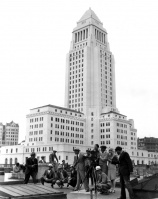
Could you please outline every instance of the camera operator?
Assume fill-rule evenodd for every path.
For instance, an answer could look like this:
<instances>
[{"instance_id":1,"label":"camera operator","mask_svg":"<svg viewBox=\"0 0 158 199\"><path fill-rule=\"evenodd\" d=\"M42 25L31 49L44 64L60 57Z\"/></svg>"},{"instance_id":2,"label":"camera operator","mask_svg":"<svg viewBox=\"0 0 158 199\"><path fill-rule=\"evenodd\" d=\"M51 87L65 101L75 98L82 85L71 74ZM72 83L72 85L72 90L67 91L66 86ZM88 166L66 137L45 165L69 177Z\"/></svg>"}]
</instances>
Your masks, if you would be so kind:
<instances>
[{"instance_id":1,"label":"camera operator","mask_svg":"<svg viewBox=\"0 0 158 199\"><path fill-rule=\"evenodd\" d=\"M74 151L76 156L74 156L74 164L73 164L77 171L77 184L75 189L73 190L76 191L80 189L81 179L82 181L83 185L84 183L84 187L87 193L88 191L89 193L89 186L87 180L87 178L85 178L85 160L86 156L85 158L84 153L81 153L79 149L78 148L74 149Z\"/></svg>"},{"instance_id":2,"label":"camera operator","mask_svg":"<svg viewBox=\"0 0 158 199\"><path fill-rule=\"evenodd\" d=\"M97 166L99 166L100 153L99 146L100 145L96 144L95 143L94 148L92 152L92 157L95 161L95 166L94 164L95 168Z\"/></svg>"},{"instance_id":3,"label":"camera operator","mask_svg":"<svg viewBox=\"0 0 158 199\"><path fill-rule=\"evenodd\" d=\"M89 185L89 176L91 179L91 185L93 185L93 181L92 168L91 163L92 165L91 156L91 151L92 150L88 149L86 151L87 155L86 153L85 166L85 170L88 183Z\"/></svg>"}]
</instances>

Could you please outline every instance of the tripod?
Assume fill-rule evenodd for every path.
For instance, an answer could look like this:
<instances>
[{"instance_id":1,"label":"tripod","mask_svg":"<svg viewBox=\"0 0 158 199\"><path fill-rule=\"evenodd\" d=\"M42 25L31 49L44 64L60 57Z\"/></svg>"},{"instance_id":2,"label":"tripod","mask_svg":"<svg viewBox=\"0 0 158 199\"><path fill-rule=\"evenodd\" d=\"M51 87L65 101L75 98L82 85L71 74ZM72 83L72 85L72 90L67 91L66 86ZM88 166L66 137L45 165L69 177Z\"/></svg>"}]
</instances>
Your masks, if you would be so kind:
<instances>
[{"instance_id":1,"label":"tripod","mask_svg":"<svg viewBox=\"0 0 158 199\"><path fill-rule=\"evenodd\" d=\"M90 199L93 199L93 192L94 190L95 199L97 199L97 192L96 177L96 173L94 164L90 165L90 166L87 171L84 179L80 185L80 190L85 180L89 177L89 173L92 172L92 176L94 184L94 189L93 187L90 191Z\"/></svg>"}]
</instances>

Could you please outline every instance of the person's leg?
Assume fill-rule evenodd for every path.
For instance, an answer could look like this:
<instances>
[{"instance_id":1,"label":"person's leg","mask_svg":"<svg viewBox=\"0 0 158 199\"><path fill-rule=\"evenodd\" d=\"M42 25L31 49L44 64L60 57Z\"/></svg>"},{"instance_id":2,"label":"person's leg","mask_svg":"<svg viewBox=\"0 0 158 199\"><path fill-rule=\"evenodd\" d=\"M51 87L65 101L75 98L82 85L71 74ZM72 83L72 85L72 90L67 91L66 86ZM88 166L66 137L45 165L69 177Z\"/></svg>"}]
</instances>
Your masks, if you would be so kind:
<instances>
[{"instance_id":1,"label":"person's leg","mask_svg":"<svg viewBox=\"0 0 158 199\"><path fill-rule=\"evenodd\" d=\"M126 199L126 193L125 188L125 184L123 176L120 174L120 178L121 192L121 199Z\"/></svg>"},{"instance_id":2,"label":"person's leg","mask_svg":"<svg viewBox=\"0 0 158 199\"><path fill-rule=\"evenodd\" d=\"M91 185L93 185L93 179L92 170L92 166L89 170L89 177L91 180ZM88 184L89 184L89 183L88 182Z\"/></svg>"},{"instance_id":3,"label":"person's leg","mask_svg":"<svg viewBox=\"0 0 158 199\"><path fill-rule=\"evenodd\" d=\"M81 179L79 171L77 171L77 179L76 190L79 190L81 181Z\"/></svg>"},{"instance_id":4,"label":"person's leg","mask_svg":"<svg viewBox=\"0 0 158 199\"><path fill-rule=\"evenodd\" d=\"M36 177L37 173L35 172L33 172L30 174L33 180L33 182L34 184L38 182L37 181Z\"/></svg>"},{"instance_id":5,"label":"person's leg","mask_svg":"<svg viewBox=\"0 0 158 199\"><path fill-rule=\"evenodd\" d=\"M27 184L29 180L30 176L30 173L26 173L28 174L25 174L25 177L24 184Z\"/></svg>"},{"instance_id":6,"label":"person's leg","mask_svg":"<svg viewBox=\"0 0 158 199\"><path fill-rule=\"evenodd\" d=\"M42 178L40 180L42 184L43 186L45 181L44 177L40 177Z\"/></svg>"},{"instance_id":7,"label":"person's leg","mask_svg":"<svg viewBox=\"0 0 158 199\"><path fill-rule=\"evenodd\" d=\"M85 190L88 191L89 191L89 185L86 177L85 176L85 171L83 169L81 172L80 170L80 175L82 182L84 185Z\"/></svg>"},{"instance_id":8,"label":"person's leg","mask_svg":"<svg viewBox=\"0 0 158 199\"><path fill-rule=\"evenodd\" d=\"M130 183L130 176L123 176L126 187L129 193L130 199L134 199L134 193L132 187Z\"/></svg>"},{"instance_id":9,"label":"person's leg","mask_svg":"<svg viewBox=\"0 0 158 199\"><path fill-rule=\"evenodd\" d=\"M113 179L112 181L111 179L111 183L112 187L111 185L112 190L111 188L113 194L115 191L115 179Z\"/></svg>"}]
</instances>

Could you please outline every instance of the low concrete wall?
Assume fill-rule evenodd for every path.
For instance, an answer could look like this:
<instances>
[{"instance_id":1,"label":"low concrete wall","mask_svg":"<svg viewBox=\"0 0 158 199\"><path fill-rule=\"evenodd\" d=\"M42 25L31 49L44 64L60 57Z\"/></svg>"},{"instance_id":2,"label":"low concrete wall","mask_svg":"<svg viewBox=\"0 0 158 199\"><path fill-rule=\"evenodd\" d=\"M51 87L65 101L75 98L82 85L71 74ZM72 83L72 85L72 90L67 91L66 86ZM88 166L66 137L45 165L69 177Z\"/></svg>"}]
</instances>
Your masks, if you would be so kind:
<instances>
[{"instance_id":1,"label":"low concrete wall","mask_svg":"<svg viewBox=\"0 0 158 199\"><path fill-rule=\"evenodd\" d=\"M46 164L39 164L38 167L37 179L40 179L44 173L47 168L48 170L48 165Z\"/></svg>"}]
</instances>

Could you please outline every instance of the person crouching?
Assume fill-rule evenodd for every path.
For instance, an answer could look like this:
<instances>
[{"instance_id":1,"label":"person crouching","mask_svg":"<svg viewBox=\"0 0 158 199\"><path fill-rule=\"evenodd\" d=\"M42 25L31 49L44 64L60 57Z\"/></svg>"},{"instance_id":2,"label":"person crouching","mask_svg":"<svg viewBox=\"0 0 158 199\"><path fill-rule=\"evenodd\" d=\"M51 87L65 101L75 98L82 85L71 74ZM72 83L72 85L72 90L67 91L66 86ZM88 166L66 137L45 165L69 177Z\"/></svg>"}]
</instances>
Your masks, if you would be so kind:
<instances>
[{"instance_id":1,"label":"person crouching","mask_svg":"<svg viewBox=\"0 0 158 199\"><path fill-rule=\"evenodd\" d=\"M97 182L96 187L97 185L97 191L101 193L102 194L108 194L109 192L109 188L110 190L111 186L110 180L109 180L107 175L103 172L102 171L100 166L97 166L96 169L96 178Z\"/></svg>"},{"instance_id":2,"label":"person crouching","mask_svg":"<svg viewBox=\"0 0 158 199\"><path fill-rule=\"evenodd\" d=\"M77 172L75 168L73 167L75 166L71 166L70 169L70 173L71 171L70 176L69 178L68 176L68 182L67 187L69 187L69 185L73 187L73 189L76 185L77 181Z\"/></svg>"},{"instance_id":3,"label":"person crouching","mask_svg":"<svg viewBox=\"0 0 158 199\"><path fill-rule=\"evenodd\" d=\"M49 183L51 183L51 187L53 188L53 186L55 183L56 182L54 168L53 170L53 165L51 164L47 165L50 167L46 170L45 171L42 177L41 178L41 182L44 186L44 182Z\"/></svg>"},{"instance_id":4,"label":"person crouching","mask_svg":"<svg viewBox=\"0 0 158 199\"><path fill-rule=\"evenodd\" d=\"M63 169L62 165L59 165L58 168L57 175L57 179L56 184L61 188L65 185L63 184L68 182L68 175L67 171Z\"/></svg>"}]
</instances>

